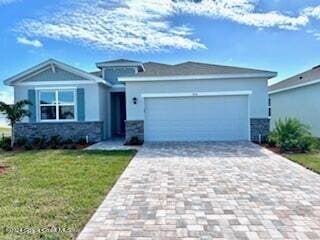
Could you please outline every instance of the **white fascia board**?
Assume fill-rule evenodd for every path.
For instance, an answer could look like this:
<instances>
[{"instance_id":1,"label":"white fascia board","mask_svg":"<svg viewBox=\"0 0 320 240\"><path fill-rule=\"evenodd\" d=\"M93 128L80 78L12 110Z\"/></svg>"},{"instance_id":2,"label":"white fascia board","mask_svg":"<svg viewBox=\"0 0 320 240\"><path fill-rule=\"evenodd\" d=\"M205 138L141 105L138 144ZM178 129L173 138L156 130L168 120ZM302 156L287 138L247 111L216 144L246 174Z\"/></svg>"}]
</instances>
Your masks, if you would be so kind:
<instances>
[{"instance_id":1,"label":"white fascia board","mask_svg":"<svg viewBox=\"0 0 320 240\"><path fill-rule=\"evenodd\" d=\"M66 86L60 87L61 86L57 87L37 87L33 89L38 90L74 90L78 88L75 86Z\"/></svg>"},{"instance_id":2,"label":"white fascia board","mask_svg":"<svg viewBox=\"0 0 320 240\"><path fill-rule=\"evenodd\" d=\"M142 63L97 63L96 66L100 68L107 67L136 67L140 66L144 71L144 67Z\"/></svg>"},{"instance_id":3,"label":"white fascia board","mask_svg":"<svg viewBox=\"0 0 320 240\"><path fill-rule=\"evenodd\" d=\"M274 72L269 72L271 73L260 73L240 74L220 74L200 75L188 75L170 76L150 77L142 77L144 76L139 77L133 76L135 77L120 77L119 76L118 81L122 82L139 81L160 81L181 80L191 80L212 79L224 79L245 78L272 78L278 75Z\"/></svg>"},{"instance_id":4,"label":"white fascia board","mask_svg":"<svg viewBox=\"0 0 320 240\"><path fill-rule=\"evenodd\" d=\"M40 86L45 85L49 86L58 85L72 85L91 84L95 84L97 83L89 80L71 80L69 81L41 81L25 82L21 82L14 85L17 86Z\"/></svg>"},{"instance_id":5,"label":"white fascia board","mask_svg":"<svg viewBox=\"0 0 320 240\"><path fill-rule=\"evenodd\" d=\"M293 86L281 89L268 92L269 95L282 92L294 89L303 87L315 84L320 83L320 79L316 79L318 80L311 81L306 83L300 84Z\"/></svg>"},{"instance_id":6,"label":"white fascia board","mask_svg":"<svg viewBox=\"0 0 320 240\"><path fill-rule=\"evenodd\" d=\"M144 98L161 98L180 97L196 97L215 96L239 96L244 95L248 96L252 94L252 91L248 91L250 90L246 91L228 91L208 92L199 92L173 93L150 93L142 94L141 96Z\"/></svg>"},{"instance_id":7,"label":"white fascia board","mask_svg":"<svg viewBox=\"0 0 320 240\"><path fill-rule=\"evenodd\" d=\"M112 92L125 92L125 85L119 84L115 84L117 85L112 85L112 88L109 90Z\"/></svg>"},{"instance_id":8,"label":"white fascia board","mask_svg":"<svg viewBox=\"0 0 320 240\"><path fill-rule=\"evenodd\" d=\"M9 78L3 81L5 85L10 85L14 82L20 79L37 71L38 71L48 65L49 67L51 59L48 60L37 65L24 71Z\"/></svg>"},{"instance_id":9,"label":"white fascia board","mask_svg":"<svg viewBox=\"0 0 320 240\"><path fill-rule=\"evenodd\" d=\"M125 85L121 84L116 84L111 86L113 87L111 88L125 88Z\"/></svg>"},{"instance_id":10,"label":"white fascia board","mask_svg":"<svg viewBox=\"0 0 320 240\"><path fill-rule=\"evenodd\" d=\"M33 73L38 71L46 67L46 66L51 67L54 65L64 70L80 76L89 80L95 81L97 83L102 83L110 87L111 87L111 85L101 78L95 76L84 71L68 65L53 59L50 59L33 67L4 81L4 84L7 85L14 86L15 82L19 82L23 81L26 77Z\"/></svg>"}]
</instances>

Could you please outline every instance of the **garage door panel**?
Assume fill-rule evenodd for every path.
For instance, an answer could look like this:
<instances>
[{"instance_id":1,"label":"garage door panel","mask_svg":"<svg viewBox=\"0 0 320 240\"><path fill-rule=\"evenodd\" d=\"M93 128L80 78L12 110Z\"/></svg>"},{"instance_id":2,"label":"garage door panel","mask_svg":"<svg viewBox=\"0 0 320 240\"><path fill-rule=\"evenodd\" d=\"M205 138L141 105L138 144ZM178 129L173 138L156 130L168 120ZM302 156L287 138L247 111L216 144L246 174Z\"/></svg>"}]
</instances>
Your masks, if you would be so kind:
<instances>
[{"instance_id":1,"label":"garage door panel","mask_svg":"<svg viewBox=\"0 0 320 240\"><path fill-rule=\"evenodd\" d=\"M145 99L145 137L146 141L180 141L235 140L248 140L248 101L247 96L215 96L213 97L201 97L157 98L149 98Z\"/></svg>"}]
</instances>

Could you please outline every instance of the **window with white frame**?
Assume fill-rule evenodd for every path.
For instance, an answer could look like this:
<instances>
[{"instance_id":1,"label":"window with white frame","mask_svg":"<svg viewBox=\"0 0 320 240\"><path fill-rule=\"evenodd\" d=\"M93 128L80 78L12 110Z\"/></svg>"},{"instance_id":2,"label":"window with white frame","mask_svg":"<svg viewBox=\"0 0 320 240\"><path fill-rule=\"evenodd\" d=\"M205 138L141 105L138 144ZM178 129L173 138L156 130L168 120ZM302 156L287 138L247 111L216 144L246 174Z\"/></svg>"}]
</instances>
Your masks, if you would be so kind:
<instances>
[{"instance_id":1,"label":"window with white frame","mask_svg":"<svg viewBox=\"0 0 320 240\"><path fill-rule=\"evenodd\" d=\"M39 117L40 121L71 121L76 119L75 114L75 90L39 90Z\"/></svg>"}]
</instances>

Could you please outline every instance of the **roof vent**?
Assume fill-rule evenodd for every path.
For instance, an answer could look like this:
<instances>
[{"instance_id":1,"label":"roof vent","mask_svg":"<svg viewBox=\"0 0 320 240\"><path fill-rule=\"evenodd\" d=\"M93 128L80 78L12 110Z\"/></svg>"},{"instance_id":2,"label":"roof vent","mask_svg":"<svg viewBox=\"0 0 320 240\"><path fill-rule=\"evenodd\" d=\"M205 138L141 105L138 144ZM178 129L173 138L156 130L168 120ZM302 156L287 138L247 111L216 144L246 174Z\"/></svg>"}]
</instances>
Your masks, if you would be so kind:
<instances>
[{"instance_id":1,"label":"roof vent","mask_svg":"<svg viewBox=\"0 0 320 240\"><path fill-rule=\"evenodd\" d=\"M320 65L318 65L314 67L311 69L316 69L320 68Z\"/></svg>"},{"instance_id":2,"label":"roof vent","mask_svg":"<svg viewBox=\"0 0 320 240\"><path fill-rule=\"evenodd\" d=\"M299 79L302 80L303 78L303 76L300 76Z\"/></svg>"}]
</instances>

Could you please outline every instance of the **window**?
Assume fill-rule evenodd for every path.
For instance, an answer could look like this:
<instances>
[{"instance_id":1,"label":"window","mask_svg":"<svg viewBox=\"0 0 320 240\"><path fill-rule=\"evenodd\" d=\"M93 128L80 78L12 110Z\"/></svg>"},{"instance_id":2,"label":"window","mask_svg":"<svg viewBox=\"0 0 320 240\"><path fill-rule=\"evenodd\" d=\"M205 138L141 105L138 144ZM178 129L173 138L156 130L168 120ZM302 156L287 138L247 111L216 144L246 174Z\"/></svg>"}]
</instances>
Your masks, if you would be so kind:
<instances>
[{"instance_id":1,"label":"window","mask_svg":"<svg viewBox=\"0 0 320 240\"><path fill-rule=\"evenodd\" d=\"M269 98L268 101L268 115L270 119L271 117L271 98Z\"/></svg>"},{"instance_id":2,"label":"window","mask_svg":"<svg viewBox=\"0 0 320 240\"><path fill-rule=\"evenodd\" d=\"M64 121L70 121L75 120L75 90L39 90L39 115L40 121L55 121L59 120Z\"/></svg>"}]
</instances>

